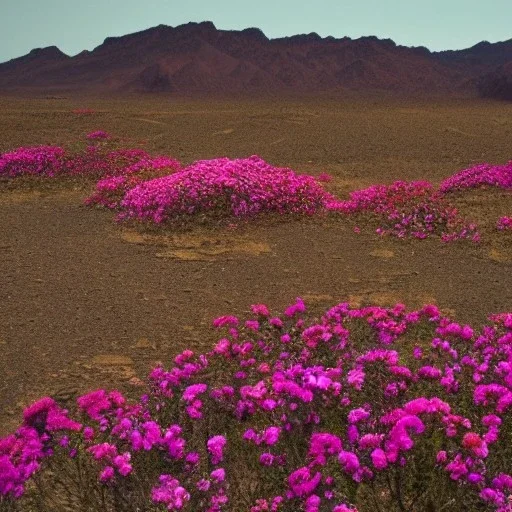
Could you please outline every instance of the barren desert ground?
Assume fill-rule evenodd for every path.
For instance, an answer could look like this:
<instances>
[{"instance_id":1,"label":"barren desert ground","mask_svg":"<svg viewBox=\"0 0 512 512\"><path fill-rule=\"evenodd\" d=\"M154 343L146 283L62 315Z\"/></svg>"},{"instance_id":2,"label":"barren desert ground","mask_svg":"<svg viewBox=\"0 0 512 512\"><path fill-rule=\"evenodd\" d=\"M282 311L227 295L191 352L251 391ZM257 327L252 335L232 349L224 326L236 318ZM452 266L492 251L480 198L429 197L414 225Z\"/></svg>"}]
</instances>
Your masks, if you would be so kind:
<instances>
[{"instance_id":1,"label":"barren desert ground","mask_svg":"<svg viewBox=\"0 0 512 512\"><path fill-rule=\"evenodd\" d=\"M210 330L211 319L221 314L243 314L252 303L265 303L278 310L301 295L314 312L341 301L387 305L402 301L411 308L433 301L462 321L480 323L487 315L512 309L512 234L498 234L494 228L497 216L512 214L512 196L505 191L470 192L458 200L461 211L481 222L482 243L385 239L366 229L356 235L353 220L327 216L314 219L287 219L264 218L227 227L205 226L178 232L167 230L153 232L115 222L113 213L81 205L94 183L61 183L44 186L23 181L15 185L0 182L0 403L0 436L17 425L21 407L45 393L70 402L80 392L101 386L118 387L137 395L139 382L156 361L168 361L184 347L200 350L210 346L217 335ZM340 197L374 183L425 179L437 183L457 171L477 162L505 163L512 158L512 104L466 100L448 102L359 99L266 101L179 101L157 96L144 99L44 99L0 98L0 152L20 146L50 143L71 145L92 130L105 129L130 144L143 144L148 151L172 156L185 163L220 156L239 157L257 154L272 163L315 175L325 171L335 178L326 186ZM93 108L95 115L77 116L71 112L77 108Z\"/></svg>"}]
</instances>

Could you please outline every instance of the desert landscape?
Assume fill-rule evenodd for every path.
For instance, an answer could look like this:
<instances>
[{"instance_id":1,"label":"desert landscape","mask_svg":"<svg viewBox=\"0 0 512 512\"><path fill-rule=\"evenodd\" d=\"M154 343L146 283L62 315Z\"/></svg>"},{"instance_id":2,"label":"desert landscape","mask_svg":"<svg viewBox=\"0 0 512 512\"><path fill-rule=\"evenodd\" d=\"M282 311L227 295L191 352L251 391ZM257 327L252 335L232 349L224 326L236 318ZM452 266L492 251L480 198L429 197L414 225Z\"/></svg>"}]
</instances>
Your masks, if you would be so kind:
<instances>
[{"instance_id":1,"label":"desert landscape","mask_svg":"<svg viewBox=\"0 0 512 512\"><path fill-rule=\"evenodd\" d=\"M433 53L372 38L331 40L311 34L275 41L255 29L238 32L219 31L208 23L173 28L163 26L121 38L110 38L96 50L71 58L52 48L0 65L0 374L0 510L203 510L408 511L511 510L510 435L512 292L512 107L507 70L512 60L512 42L478 45L466 51ZM253 404L260 377L269 387L267 399L292 412L305 397L276 389L276 375L298 366L328 377L331 388L307 383L303 372L296 381L316 397L302 424L271 411L240 413L218 397L221 382ZM207 500L178 485L178 454L165 462L143 462L144 450L173 450L171 429L149 441L149 418L162 429L179 422L190 435L190 447L206 432L210 476L196 484ZM78 462L78 480L54 479L53 470L36 472L35 485L13 471L24 464L10 435L19 427L23 409L25 419L16 439L25 439L29 427L44 441L74 453L68 463L55 456L57 468L66 468L86 444L96 460ZM340 360L359 362L382 349L402 391L377 399L371 384L354 384ZM224 414L235 414L253 447L247 450L248 461L262 443L270 446L259 461L277 472L272 479L222 453L225 442L245 451ZM101 441L130 445L131 458L117 459L97 477L94 464L104 463L76 412L78 407L97 423ZM145 422L113 396L102 395L113 415L85 404L84 393L99 389L120 391L129 401L150 395ZM343 436L373 435L386 417L386 400L399 410L385 446L375 445L370 455ZM290 368L276 357L259 367L275 338L267 307L293 322L275 339L290 346ZM245 213L259 200L234 197L257 186L260 198L275 185L263 181L273 173L282 177L278 194L294 189L296 197L276 196L254 214ZM175 215L170 198L165 211L157 208L169 190L197 183L197 195ZM206 201L208 176L222 166L238 184ZM228 325L234 358L222 364L210 350L225 339L211 325L215 318L218 326ZM312 444L291 449L284 458L270 448L297 428ZM422 363L445 372L439 383L422 382L427 366L415 368L418 345L433 354ZM421 421L402 428L406 438L430 431L413 449L392 439L403 416ZM338 345L324 349L358 318L369 318L367 326L354 327L351 352ZM483 383L502 391L497 409L475 396ZM337 408L329 406L337 379L344 390L354 387ZM426 413L443 415L441 423L454 429L447 442ZM198 400L204 380L222 407ZM132 435L135 423L148 447L118 433L120 424ZM252 359L237 344L247 339L262 351ZM388 386L383 365L366 382ZM306 327L317 323L328 333L321 343ZM204 407L206 430L192 426ZM382 336L391 337L400 359L394 357ZM465 453L447 447L459 435ZM423 484L420 468L437 464ZM340 462L342 470L332 469L325 450ZM328 478L312 485L318 465ZM478 338L474 331L491 320L494 324ZM453 467L464 455L467 467L460 474ZM407 308L432 324L422 328ZM480 352L484 337L497 353ZM174 405L155 421L166 399ZM52 457L37 455L37 471ZM370 325L382 343L371 344ZM317 434L327 429L332 437L319 441ZM174 467L172 477L162 473L166 463ZM380 419L370 424L370 411L379 411ZM501 425L499 441L490 438L497 425ZM153 369L170 367L177 366L164 376ZM337 304L346 304L335 314L325 312ZM288 491L276 490L281 480L288 482ZM153 485L151 506L147 500L147 485ZM53 400L29 409L41 397ZM160 484L148 482L156 469ZM426 491L433 486L440 490L436 498ZM224 464L232 483L224 485ZM296 320L307 306L307 321ZM65 426L51 427L54 416ZM357 451L358 469L350 467ZM197 357L207 353L209 366ZM348 424L339 421L348 410Z\"/></svg>"}]
</instances>

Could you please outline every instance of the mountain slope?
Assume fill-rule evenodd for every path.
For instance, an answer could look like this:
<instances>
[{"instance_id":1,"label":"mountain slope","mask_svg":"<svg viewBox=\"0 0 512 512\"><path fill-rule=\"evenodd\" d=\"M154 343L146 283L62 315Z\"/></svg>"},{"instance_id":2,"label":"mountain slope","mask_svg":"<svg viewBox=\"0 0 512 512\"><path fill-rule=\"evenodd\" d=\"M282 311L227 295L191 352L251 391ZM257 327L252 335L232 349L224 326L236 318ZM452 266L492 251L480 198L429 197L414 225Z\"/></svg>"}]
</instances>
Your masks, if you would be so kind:
<instances>
[{"instance_id":1,"label":"mountain slope","mask_svg":"<svg viewBox=\"0 0 512 512\"><path fill-rule=\"evenodd\" d=\"M506 64L498 67L492 72L484 75L480 77L477 84L479 92L482 97L498 99L512 101L512 60Z\"/></svg>"},{"instance_id":2,"label":"mountain slope","mask_svg":"<svg viewBox=\"0 0 512 512\"><path fill-rule=\"evenodd\" d=\"M0 89L30 88L36 90L65 90L167 92L190 94L285 91L314 92L350 89L365 90L377 89L406 93L439 93L476 90L481 78L512 61L512 40L497 44L482 43L466 50L431 53L428 49L399 46L389 39L382 40L375 37L351 38L322 38L315 33L269 40L260 29L252 28L239 31L218 30L210 21L171 27L163 25L125 36L108 38L93 51L85 51L73 57L68 57L55 47L34 50L27 55L0 65Z\"/></svg>"}]
</instances>

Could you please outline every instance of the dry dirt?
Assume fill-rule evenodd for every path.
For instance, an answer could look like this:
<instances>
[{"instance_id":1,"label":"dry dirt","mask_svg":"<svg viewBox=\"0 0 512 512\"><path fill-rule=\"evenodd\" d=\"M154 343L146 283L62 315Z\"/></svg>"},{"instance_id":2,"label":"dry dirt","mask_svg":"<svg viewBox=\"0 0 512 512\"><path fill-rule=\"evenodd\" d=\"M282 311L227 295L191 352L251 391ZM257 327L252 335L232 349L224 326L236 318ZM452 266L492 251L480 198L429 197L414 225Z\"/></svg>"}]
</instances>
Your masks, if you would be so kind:
<instances>
[{"instance_id":1,"label":"dry dirt","mask_svg":"<svg viewBox=\"0 0 512 512\"><path fill-rule=\"evenodd\" d=\"M315 313L337 302L392 304L400 300L413 308L432 300L462 321L482 322L489 313L512 310L512 236L492 233L497 214L512 213L512 195L501 193L475 193L459 200L461 207L484 224L484 242L478 247L465 242L445 245L437 241L403 241L380 238L365 229L360 235L353 232L353 222L331 218L278 220L267 218L223 228L205 226L183 233L150 233L114 223L112 213L81 206L88 187L67 184L32 190L25 186L0 189L0 436L15 426L22 405L48 392L65 402L72 401L78 392L102 386L117 386L135 393L146 373L157 360L166 363L185 346L201 352L216 339L210 327L212 317L225 313L244 314L251 303L264 302L278 310L298 296L305 298ZM0 151L22 145L49 143L71 144L92 129L105 129L121 136L127 145L144 141L149 151L167 153L187 162L201 158L258 154L273 163L312 173L328 172L336 177L329 187L340 195L375 182L390 182L396 179L428 179L435 182L472 163L483 161L501 163L511 159L512 104L460 101L456 103L401 103L395 100L243 102L177 102L162 98L121 100L25 100L6 98L0 100ZM99 113L78 118L69 111L85 106Z\"/></svg>"}]
</instances>

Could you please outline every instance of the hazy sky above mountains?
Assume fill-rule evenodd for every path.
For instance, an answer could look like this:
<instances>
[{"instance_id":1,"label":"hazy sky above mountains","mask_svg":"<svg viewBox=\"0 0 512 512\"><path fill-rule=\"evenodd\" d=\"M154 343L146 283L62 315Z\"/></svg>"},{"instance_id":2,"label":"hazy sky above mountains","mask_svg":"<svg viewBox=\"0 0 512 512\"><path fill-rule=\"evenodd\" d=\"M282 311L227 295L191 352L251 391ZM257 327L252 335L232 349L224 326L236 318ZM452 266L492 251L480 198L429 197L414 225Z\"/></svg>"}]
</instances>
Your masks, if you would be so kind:
<instances>
[{"instance_id":1,"label":"hazy sky above mountains","mask_svg":"<svg viewBox=\"0 0 512 512\"><path fill-rule=\"evenodd\" d=\"M382 38L390 38L399 44L414 46L426 46L433 50L466 48L484 39L493 42L512 38L512 0L316 0L312 1L272 0L145 0L0 0L0 62L28 53L33 48L55 45L68 54L73 55L84 49L92 49L102 43L106 36L119 36L161 24L174 26L191 21L213 21L219 29L261 28L269 38L302 33L316 32L323 36L332 35L336 37L348 36L355 38L365 35L375 35Z\"/></svg>"}]
</instances>

